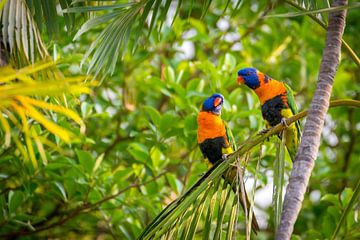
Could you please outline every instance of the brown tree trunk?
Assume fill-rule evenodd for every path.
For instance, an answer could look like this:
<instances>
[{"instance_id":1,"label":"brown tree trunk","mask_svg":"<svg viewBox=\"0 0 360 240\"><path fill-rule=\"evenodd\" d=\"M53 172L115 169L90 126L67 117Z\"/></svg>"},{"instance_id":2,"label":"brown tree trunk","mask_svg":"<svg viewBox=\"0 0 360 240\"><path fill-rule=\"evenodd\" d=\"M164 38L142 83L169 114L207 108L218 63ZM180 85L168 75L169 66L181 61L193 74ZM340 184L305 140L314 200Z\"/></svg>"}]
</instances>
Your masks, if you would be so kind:
<instances>
[{"instance_id":1,"label":"brown tree trunk","mask_svg":"<svg viewBox=\"0 0 360 240\"><path fill-rule=\"evenodd\" d=\"M310 107L307 119L305 124L301 141L293 166L288 186L286 192L281 220L278 230L276 234L276 239L281 240L290 239L296 219L301 208L301 206L313 167L318 153L325 116L327 112L334 78L339 63L339 59L341 48L341 41L345 25L346 10L329 13L329 22L327 32L326 45L323 54L318 79L317 87L312 101ZM347 0L335 0L331 6L341 6L347 4Z\"/></svg>"}]
</instances>

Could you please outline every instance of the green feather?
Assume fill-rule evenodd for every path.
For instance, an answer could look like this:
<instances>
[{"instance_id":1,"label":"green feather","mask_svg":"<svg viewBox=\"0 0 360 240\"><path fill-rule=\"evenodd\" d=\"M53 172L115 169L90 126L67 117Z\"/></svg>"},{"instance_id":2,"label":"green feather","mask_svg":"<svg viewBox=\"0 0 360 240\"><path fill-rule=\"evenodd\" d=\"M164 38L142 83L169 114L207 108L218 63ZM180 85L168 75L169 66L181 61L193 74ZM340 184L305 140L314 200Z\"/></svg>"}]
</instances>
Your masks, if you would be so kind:
<instances>
[{"instance_id":1,"label":"green feather","mask_svg":"<svg viewBox=\"0 0 360 240\"><path fill-rule=\"evenodd\" d=\"M294 115L298 113L298 111L295 100L293 92L291 88L285 82L284 84L286 89L287 95L288 104L291 110ZM301 128L299 120L298 122L297 120L295 124L298 132L299 139L301 135Z\"/></svg>"},{"instance_id":2,"label":"green feather","mask_svg":"<svg viewBox=\"0 0 360 240\"><path fill-rule=\"evenodd\" d=\"M229 142L233 149L236 150L237 148L234 136L233 135L231 129L230 129L225 121L223 121L225 126L226 131L226 135Z\"/></svg>"}]
</instances>

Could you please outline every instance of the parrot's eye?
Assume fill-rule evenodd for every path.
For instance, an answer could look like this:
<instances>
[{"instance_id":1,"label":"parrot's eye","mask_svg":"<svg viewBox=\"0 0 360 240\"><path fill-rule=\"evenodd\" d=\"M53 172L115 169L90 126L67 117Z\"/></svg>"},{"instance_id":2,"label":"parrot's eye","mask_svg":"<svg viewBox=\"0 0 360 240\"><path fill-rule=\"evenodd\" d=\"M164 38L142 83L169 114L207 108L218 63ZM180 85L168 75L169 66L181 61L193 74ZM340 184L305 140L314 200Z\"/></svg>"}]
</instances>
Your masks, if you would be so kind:
<instances>
[{"instance_id":1,"label":"parrot's eye","mask_svg":"<svg viewBox=\"0 0 360 240\"><path fill-rule=\"evenodd\" d=\"M246 72L248 73L245 75L250 76L250 72Z\"/></svg>"}]
</instances>

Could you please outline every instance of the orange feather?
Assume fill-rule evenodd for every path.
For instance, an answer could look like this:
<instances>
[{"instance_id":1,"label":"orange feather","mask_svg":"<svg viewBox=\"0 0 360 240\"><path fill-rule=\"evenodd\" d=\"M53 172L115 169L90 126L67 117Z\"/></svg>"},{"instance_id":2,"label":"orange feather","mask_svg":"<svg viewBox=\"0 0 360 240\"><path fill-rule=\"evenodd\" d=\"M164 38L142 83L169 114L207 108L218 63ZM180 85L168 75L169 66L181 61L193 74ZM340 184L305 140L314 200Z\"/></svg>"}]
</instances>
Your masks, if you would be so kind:
<instances>
[{"instance_id":1,"label":"orange feather","mask_svg":"<svg viewBox=\"0 0 360 240\"><path fill-rule=\"evenodd\" d=\"M286 94L286 89L284 83L269 78L267 83L265 83L265 78L263 73L259 72L258 73L258 77L260 82L260 86L254 90L255 92L258 96L262 105L268 100L273 98L281 94L285 96L282 98L285 103L287 103Z\"/></svg>"},{"instance_id":2,"label":"orange feather","mask_svg":"<svg viewBox=\"0 0 360 240\"><path fill-rule=\"evenodd\" d=\"M227 145L228 143L225 125L223 121L219 116L209 112L200 112L197 119L198 125L198 134L197 139L199 144L206 140L207 139L212 139L218 137L223 137L226 139Z\"/></svg>"}]
</instances>

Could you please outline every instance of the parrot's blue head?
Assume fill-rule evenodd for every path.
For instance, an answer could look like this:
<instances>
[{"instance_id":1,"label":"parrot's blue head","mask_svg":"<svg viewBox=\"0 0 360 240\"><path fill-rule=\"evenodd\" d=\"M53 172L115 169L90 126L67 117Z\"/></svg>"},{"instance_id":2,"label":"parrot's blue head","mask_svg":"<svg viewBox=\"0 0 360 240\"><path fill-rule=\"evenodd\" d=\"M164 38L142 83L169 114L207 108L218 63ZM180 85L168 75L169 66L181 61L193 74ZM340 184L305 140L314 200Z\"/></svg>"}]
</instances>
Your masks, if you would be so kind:
<instances>
[{"instance_id":1,"label":"parrot's blue head","mask_svg":"<svg viewBox=\"0 0 360 240\"><path fill-rule=\"evenodd\" d=\"M259 87L260 86L260 82L258 74L259 72L257 69L253 68L244 68L238 71L238 76L237 80L238 84L244 84L251 88L251 89L255 89Z\"/></svg>"},{"instance_id":2,"label":"parrot's blue head","mask_svg":"<svg viewBox=\"0 0 360 240\"><path fill-rule=\"evenodd\" d=\"M222 106L224 101L224 97L220 94L216 93L217 94L214 94L208 98L203 102L202 109L200 110L207 112L211 112L217 115L220 115L221 113Z\"/></svg>"}]
</instances>

